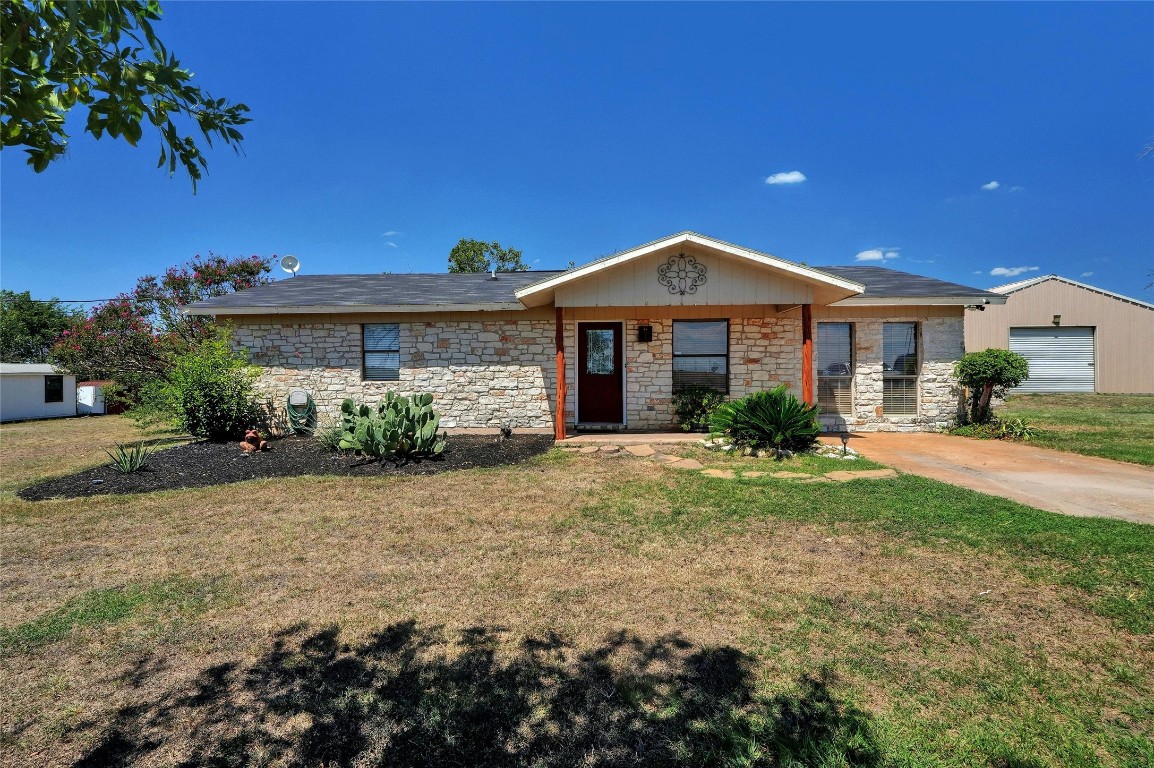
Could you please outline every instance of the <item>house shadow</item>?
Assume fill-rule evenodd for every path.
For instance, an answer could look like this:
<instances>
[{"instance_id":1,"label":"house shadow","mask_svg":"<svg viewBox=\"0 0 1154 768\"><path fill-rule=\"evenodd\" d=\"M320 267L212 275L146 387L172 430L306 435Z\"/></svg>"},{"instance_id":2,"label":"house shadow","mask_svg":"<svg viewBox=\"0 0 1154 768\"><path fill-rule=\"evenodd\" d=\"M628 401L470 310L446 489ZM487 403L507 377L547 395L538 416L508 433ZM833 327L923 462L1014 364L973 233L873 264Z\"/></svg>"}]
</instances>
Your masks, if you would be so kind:
<instances>
[{"instance_id":1,"label":"house shadow","mask_svg":"<svg viewBox=\"0 0 1154 768\"><path fill-rule=\"evenodd\" d=\"M638 766L880 764L869 714L834 694L828 674L804 675L785 693L769 697L755 692L750 658L732 647L702 648L675 634L648 642L621 631L594 648L577 648L552 633L513 645L503 641L500 627L474 627L450 639L440 629L397 623L355 645L343 644L336 626L313 631L303 625L282 632L267 651L250 665L226 664L203 669L194 680L118 710L109 723L100 725L95 744L74 766L105 767L157 761L184 766L247 766L273 764L297 766ZM120 682L133 688L153 679L163 662L144 658Z\"/></svg>"}]
</instances>

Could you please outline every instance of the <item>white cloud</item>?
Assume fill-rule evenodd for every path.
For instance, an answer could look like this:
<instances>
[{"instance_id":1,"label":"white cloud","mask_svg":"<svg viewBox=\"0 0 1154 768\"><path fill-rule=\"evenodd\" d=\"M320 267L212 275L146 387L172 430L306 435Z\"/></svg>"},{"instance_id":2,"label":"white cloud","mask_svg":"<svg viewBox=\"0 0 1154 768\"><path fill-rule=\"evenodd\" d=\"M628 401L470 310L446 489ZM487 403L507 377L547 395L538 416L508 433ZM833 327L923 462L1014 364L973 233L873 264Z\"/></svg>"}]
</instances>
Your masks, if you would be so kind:
<instances>
[{"instance_id":1,"label":"white cloud","mask_svg":"<svg viewBox=\"0 0 1154 768\"><path fill-rule=\"evenodd\" d=\"M1040 267L1032 266L1022 266L1018 267L996 267L990 271L990 275L995 276L1014 277L1032 271L1038 271Z\"/></svg>"},{"instance_id":2,"label":"white cloud","mask_svg":"<svg viewBox=\"0 0 1154 768\"><path fill-rule=\"evenodd\" d=\"M393 237L397 236L402 233L398 231L390 230L385 232L380 236L385 237Z\"/></svg>"},{"instance_id":3,"label":"white cloud","mask_svg":"<svg viewBox=\"0 0 1154 768\"><path fill-rule=\"evenodd\" d=\"M898 258L900 249L894 248L876 248L862 251L855 256L855 260L860 262L877 261L883 262L889 260Z\"/></svg>"},{"instance_id":4,"label":"white cloud","mask_svg":"<svg viewBox=\"0 0 1154 768\"><path fill-rule=\"evenodd\" d=\"M765 183L770 185L789 184L794 184L806 181L807 177L800 171L791 171L789 172L781 172L770 175L765 179Z\"/></svg>"},{"instance_id":5,"label":"white cloud","mask_svg":"<svg viewBox=\"0 0 1154 768\"><path fill-rule=\"evenodd\" d=\"M1090 277L1094 275L1094 272L1090 271L1088 271L1081 273L1080 277Z\"/></svg>"},{"instance_id":6,"label":"white cloud","mask_svg":"<svg viewBox=\"0 0 1154 768\"><path fill-rule=\"evenodd\" d=\"M390 241L386 243L387 245L393 248L398 248L399 246L394 242Z\"/></svg>"},{"instance_id":7,"label":"white cloud","mask_svg":"<svg viewBox=\"0 0 1154 768\"><path fill-rule=\"evenodd\" d=\"M1001 186L999 182L995 180L993 180L983 185L982 184L981 189L988 191L992 191L997 189Z\"/></svg>"}]
</instances>

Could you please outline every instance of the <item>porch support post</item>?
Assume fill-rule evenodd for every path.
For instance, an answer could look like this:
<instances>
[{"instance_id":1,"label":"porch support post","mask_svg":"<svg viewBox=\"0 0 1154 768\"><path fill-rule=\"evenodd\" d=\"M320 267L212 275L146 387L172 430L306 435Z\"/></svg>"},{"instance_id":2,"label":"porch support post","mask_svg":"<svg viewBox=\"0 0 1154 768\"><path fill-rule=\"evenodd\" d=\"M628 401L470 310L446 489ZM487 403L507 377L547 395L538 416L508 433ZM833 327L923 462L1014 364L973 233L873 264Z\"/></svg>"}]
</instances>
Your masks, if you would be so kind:
<instances>
[{"instance_id":1,"label":"porch support post","mask_svg":"<svg viewBox=\"0 0 1154 768\"><path fill-rule=\"evenodd\" d=\"M564 307L555 307L556 378L555 440L563 440L566 436L566 404L567 392L566 369L564 342Z\"/></svg>"},{"instance_id":2,"label":"porch support post","mask_svg":"<svg viewBox=\"0 0 1154 768\"><path fill-rule=\"evenodd\" d=\"M802 334L803 338L802 357L802 395L806 404L811 405L815 404L814 391L813 348L811 304L802 304Z\"/></svg>"}]
</instances>

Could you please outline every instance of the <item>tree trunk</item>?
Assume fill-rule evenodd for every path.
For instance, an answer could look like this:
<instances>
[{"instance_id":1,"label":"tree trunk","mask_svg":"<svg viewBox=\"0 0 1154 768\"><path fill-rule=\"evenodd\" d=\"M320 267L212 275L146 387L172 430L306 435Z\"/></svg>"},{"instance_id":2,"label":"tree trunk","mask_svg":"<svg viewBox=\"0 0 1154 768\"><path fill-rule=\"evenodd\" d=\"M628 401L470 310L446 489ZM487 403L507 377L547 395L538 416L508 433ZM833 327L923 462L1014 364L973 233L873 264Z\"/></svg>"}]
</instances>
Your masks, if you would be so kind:
<instances>
[{"instance_id":1,"label":"tree trunk","mask_svg":"<svg viewBox=\"0 0 1154 768\"><path fill-rule=\"evenodd\" d=\"M984 383L977 409L977 419L974 420L978 423L987 423L989 416L989 406L992 395L994 385L991 383Z\"/></svg>"}]
</instances>

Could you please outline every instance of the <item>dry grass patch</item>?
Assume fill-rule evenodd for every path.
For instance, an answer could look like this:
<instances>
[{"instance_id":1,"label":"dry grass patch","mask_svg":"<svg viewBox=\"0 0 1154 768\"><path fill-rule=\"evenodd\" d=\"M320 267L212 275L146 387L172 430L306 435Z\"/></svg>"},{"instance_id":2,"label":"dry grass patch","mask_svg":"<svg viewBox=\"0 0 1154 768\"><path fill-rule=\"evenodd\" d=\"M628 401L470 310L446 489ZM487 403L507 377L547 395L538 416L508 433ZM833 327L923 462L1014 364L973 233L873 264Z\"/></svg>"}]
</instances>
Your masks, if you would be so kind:
<instances>
[{"instance_id":1,"label":"dry grass patch","mask_svg":"<svg viewBox=\"0 0 1154 768\"><path fill-rule=\"evenodd\" d=\"M107 450L111 450L119 443L136 443L142 440L151 445L162 446L186 439L163 431L143 432L125 415L111 415L19 422L0 425L0 491L10 491L56 475L64 474L108 462Z\"/></svg>"},{"instance_id":2,"label":"dry grass patch","mask_svg":"<svg viewBox=\"0 0 1154 768\"><path fill-rule=\"evenodd\" d=\"M555 455L515 468L384 479L300 478L141 496L29 503L3 498L5 628L33 622L86 593L179 578L195 584L226 578L230 595L187 612L157 611L76 629L58 640L3 660L5 750L17 758L64 766L86 756L162 765L190 756L242 764L382 760L401 765L441 761L484 762L501 752L553 766L593 754L593 764L678 762L689 765L744 754L756 764L788 756L841 755L842 764L872 765L883 755L910 764L974 765L950 755L1040 754L1038 764L1124 765L1150 737L1150 638L1120 630L1066 586L1021 568L1023 555L950 540L918 540L866 521L813 520L774 513L783 496L811 493L785 483L711 480L632 459ZM796 709L827 738L804 748L782 727ZM671 724L688 734L690 721L705 723L699 737L672 750ZM720 495L735 493L747 515L716 516ZM575 726L569 717L604 720L604 732ZM868 498L870 485L828 491ZM1098 763L1081 761L1071 743L1099 755ZM1091 727L1109 710L1113 725ZM1000 723L979 739L981 722ZM499 746L479 734L503 734Z\"/></svg>"}]
</instances>

